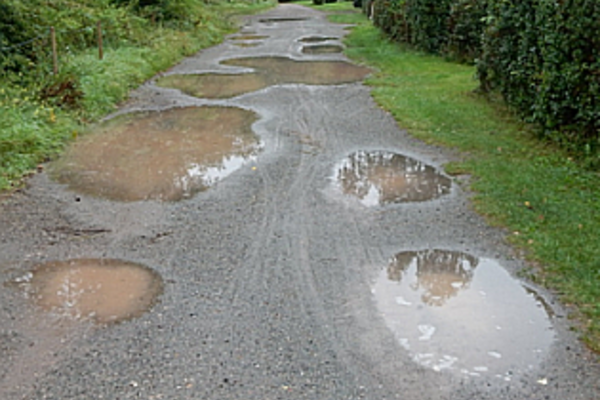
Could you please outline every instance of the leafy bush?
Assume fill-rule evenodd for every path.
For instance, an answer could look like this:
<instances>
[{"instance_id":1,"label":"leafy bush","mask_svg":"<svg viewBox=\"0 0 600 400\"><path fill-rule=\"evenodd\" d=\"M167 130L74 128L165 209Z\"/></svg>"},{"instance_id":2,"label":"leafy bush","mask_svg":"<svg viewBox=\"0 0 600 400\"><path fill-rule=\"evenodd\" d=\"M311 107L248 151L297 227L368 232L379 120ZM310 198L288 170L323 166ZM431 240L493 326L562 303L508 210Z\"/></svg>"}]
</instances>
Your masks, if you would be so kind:
<instances>
[{"instance_id":1,"label":"leafy bush","mask_svg":"<svg viewBox=\"0 0 600 400\"><path fill-rule=\"evenodd\" d=\"M478 67L478 75L484 90L498 90L512 107L527 120L541 125L543 136L579 152L591 164L600 165L599 151L600 146L600 3L595 0L568 0L557 2L550 0L508 0L501 2L488 0L488 21L483 42L483 50Z\"/></svg>"},{"instance_id":2,"label":"leafy bush","mask_svg":"<svg viewBox=\"0 0 600 400\"><path fill-rule=\"evenodd\" d=\"M481 51L481 46L482 36L485 26L485 18L487 15L487 3L482 0L456 0L452 2L448 19L448 42L443 52L451 58L466 63L472 63L478 58Z\"/></svg>"}]
</instances>

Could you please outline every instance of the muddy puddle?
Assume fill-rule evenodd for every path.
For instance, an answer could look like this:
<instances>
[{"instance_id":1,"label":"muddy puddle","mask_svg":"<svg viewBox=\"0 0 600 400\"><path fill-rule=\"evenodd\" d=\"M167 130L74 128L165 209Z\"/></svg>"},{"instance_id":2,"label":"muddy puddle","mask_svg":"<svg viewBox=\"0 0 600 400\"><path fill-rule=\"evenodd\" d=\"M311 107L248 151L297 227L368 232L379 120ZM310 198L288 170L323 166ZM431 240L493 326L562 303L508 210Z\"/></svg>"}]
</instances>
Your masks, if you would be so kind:
<instances>
[{"instance_id":1,"label":"muddy puddle","mask_svg":"<svg viewBox=\"0 0 600 400\"><path fill-rule=\"evenodd\" d=\"M230 37L230 40L235 41L250 41L263 40L268 38L268 36L264 35L249 34L245 35L242 35Z\"/></svg>"},{"instance_id":2,"label":"muddy puddle","mask_svg":"<svg viewBox=\"0 0 600 400\"><path fill-rule=\"evenodd\" d=\"M277 23L296 22L300 22L308 20L310 18L264 18L259 20L260 23L270 24Z\"/></svg>"},{"instance_id":3,"label":"muddy puddle","mask_svg":"<svg viewBox=\"0 0 600 400\"><path fill-rule=\"evenodd\" d=\"M489 259L480 259L464 253L440 250L431 250L416 252L403 252L394 256L386 269L381 272L372 289L375 301L387 325L399 342L411 355L415 362L438 371L447 370L466 376L486 376L506 380L517 379L520 373L533 370L538 366L554 339L554 332L543 304L517 281L510 276L497 262Z\"/></svg>"},{"instance_id":4,"label":"muddy puddle","mask_svg":"<svg viewBox=\"0 0 600 400\"><path fill-rule=\"evenodd\" d=\"M326 37L312 36L310 37L306 37L299 40L300 42L305 43L319 43L332 40L337 40L340 38L334 37Z\"/></svg>"},{"instance_id":5,"label":"muddy puddle","mask_svg":"<svg viewBox=\"0 0 600 400\"><path fill-rule=\"evenodd\" d=\"M50 173L53 178L74 190L90 195L121 201L155 200L170 201L181 200L209 187L230 174L255 157L260 150L260 144L250 127L258 117L252 112L236 108L214 107L188 107L159 112L130 114L113 119L97 127L94 131L83 137L70 147L63 157L50 166Z\"/></svg>"},{"instance_id":6,"label":"muddy puddle","mask_svg":"<svg viewBox=\"0 0 600 400\"><path fill-rule=\"evenodd\" d=\"M235 74L216 74L212 73L192 75L169 75L156 81L159 86L178 89L192 96L204 98L228 98L262 89L269 86L280 84L291 84L332 85L356 82L365 78L371 71L367 68L340 61L297 61L283 57L262 57L258 58L242 58L223 61L225 65L253 68L256 73Z\"/></svg>"},{"instance_id":7,"label":"muddy puddle","mask_svg":"<svg viewBox=\"0 0 600 400\"><path fill-rule=\"evenodd\" d=\"M338 45L314 45L310 46L304 46L302 49L302 53L307 54L331 54L340 53L343 51L343 47Z\"/></svg>"},{"instance_id":8,"label":"muddy puddle","mask_svg":"<svg viewBox=\"0 0 600 400\"><path fill-rule=\"evenodd\" d=\"M357 198L366 206L375 206L393 203L418 202L434 199L449 193L451 186L451 180L437 172L434 168L419 161L396 153L379 151L373 152L360 151L351 155L339 163L335 170L335 184L343 193Z\"/></svg>"},{"instance_id":9,"label":"muddy puddle","mask_svg":"<svg viewBox=\"0 0 600 400\"><path fill-rule=\"evenodd\" d=\"M123 261L106 259L77 259L73 260L52 262L40 265L18 280L34 303L42 309L54 316L71 320L91 320L103 324L117 322L141 316L153 305L162 292L163 288L162 280L157 273L141 265Z\"/></svg>"}]
</instances>

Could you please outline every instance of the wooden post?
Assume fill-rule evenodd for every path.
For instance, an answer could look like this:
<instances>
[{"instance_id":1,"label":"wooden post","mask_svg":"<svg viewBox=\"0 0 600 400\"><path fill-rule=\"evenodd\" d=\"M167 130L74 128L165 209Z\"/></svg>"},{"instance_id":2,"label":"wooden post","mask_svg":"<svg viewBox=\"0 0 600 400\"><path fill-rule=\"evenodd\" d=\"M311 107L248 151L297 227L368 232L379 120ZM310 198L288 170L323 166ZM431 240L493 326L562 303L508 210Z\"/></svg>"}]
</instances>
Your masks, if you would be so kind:
<instances>
[{"instance_id":1,"label":"wooden post","mask_svg":"<svg viewBox=\"0 0 600 400\"><path fill-rule=\"evenodd\" d=\"M57 49L56 36L55 29L52 25L52 27L50 27L51 39L53 58L53 69L54 75L58 75L58 64Z\"/></svg>"},{"instance_id":2,"label":"wooden post","mask_svg":"<svg viewBox=\"0 0 600 400\"><path fill-rule=\"evenodd\" d=\"M97 33L98 43L99 55L99 59L102 60L103 58L103 51L102 32L101 21L98 21L97 24Z\"/></svg>"}]
</instances>

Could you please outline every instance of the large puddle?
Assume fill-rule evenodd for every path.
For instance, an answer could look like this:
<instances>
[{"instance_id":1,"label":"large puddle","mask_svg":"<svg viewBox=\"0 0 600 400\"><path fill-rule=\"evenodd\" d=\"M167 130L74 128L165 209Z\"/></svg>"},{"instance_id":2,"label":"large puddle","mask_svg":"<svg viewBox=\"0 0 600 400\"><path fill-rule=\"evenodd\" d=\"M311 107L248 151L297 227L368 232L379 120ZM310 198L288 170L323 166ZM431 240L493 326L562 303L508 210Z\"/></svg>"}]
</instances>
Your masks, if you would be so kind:
<instances>
[{"instance_id":1,"label":"large puddle","mask_svg":"<svg viewBox=\"0 0 600 400\"><path fill-rule=\"evenodd\" d=\"M210 186L239 168L258 153L260 146L258 139L251 130L251 125L256 119L256 114L242 109L218 107L189 107L151 113L135 113L116 118L101 125L93 132L77 141L60 159L51 166L51 175L60 182L68 184L72 189L91 195L119 201L155 200L174 201L188 197Z\"/></svg>"},{"instance_id":2,"label":"large puddle","mask_svg":"<svg viewBox=\"0 0 600 400\"><path fill-rule=\"evenodd\" d=\"M393 257L387 269L381 272L373 288L373 292L378 308L383 315L386 323L402 346L410 353L415 362L435 370L449 370L469 376L490 376L508 380L522 372L532 370L539 364L554 338L552 327L543 305L533 295L514 279L495 261L488 259L478 259L465 253L438 250L415 252L402 252Z\"/></svg>"},{"instance_id":3,"label":"large puddle","mask_svg":"<svg viewBox=\"0 0 600 400\"><path fill-rule=\"evenodd\" d=\"M337 40L340 38L334 37L329 37L313 36L309 36L311 37L307 37L300 39L300 42L307 43L319 43L332 40Z\"/></svg>"},{"instance_id":4,"label":"large puddle","mask_svg":"<svg viewBox=\"0 0 600 400\"><path fill-rule=\"evenodd\" d=\"M27 285L27 289L33 300L39 307L56 316L73 320L84 320L91 319L98 323L112 323L140 316L152 306L163 289L162 279L157 273L141 265L117 260L103 259L77 259L67 261L46 263L39 266L20 280Z\"/></svg>"},{"instance_id":5,"label":"large puddle","mask_svg":"<svg viewBox=\"0 0 600 400\"><path fill-rule=\"evenodd\" d=\"M371 71L367 68L340 61L297 61L283 57L256 57L227 60L222 64L235 66L253 68L256 72L241 74L218 74L212 73L192 75L169 75L158 80L157 85L164 87L175 88L193 96L204 98L228 98L262 89L269 86L280 84L290 84L333 85L356 82L365 78Z\"/></svg>"},{"instance_id":6,"label":"large puddle","mask_svg":"<svg viewBox=\"0 0 600 400\"><path fill-rule=\"evenodd\" d=\"M343 51L343 47L338 45L329 45L323 44L325 45L320 45L304 46L301 51L305 54L331 54L340 53Z\"/></svg>"},{"instance_id":7,"label":"large puddle","mask_svg":"<svg viewBox=\"0 0 600 400\"><path fill-rule=\"evenodd\" d=\"M396 153L380 151L372 152L361 151L350 155L336 167L335 174L336 183L344 194L356 197L366 206L373 206L394 203L426 201L437 198L450 192L451 180L438 172L432 167L414 159L408 158Z\"/></svg>"}]
</instances>

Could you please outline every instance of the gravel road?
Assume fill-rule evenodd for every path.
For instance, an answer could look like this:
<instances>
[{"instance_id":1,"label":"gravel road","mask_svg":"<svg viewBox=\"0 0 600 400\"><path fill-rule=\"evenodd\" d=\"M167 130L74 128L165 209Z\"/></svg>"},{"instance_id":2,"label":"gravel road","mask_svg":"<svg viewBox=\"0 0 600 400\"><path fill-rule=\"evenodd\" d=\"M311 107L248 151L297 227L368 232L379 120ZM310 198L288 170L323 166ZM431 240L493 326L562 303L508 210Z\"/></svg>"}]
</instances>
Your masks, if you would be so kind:
<instances>
[{"instance_id":1,"label":"gravel road","mask_svg":"<svg viewBox=\"0 0 600 400\"><path fill-rule=\"evenodd\" d=\"M45 171L32 176L26 188L3 199L0 205L0 340L0 399L29 399L257 399L399 399L412 400L523 399L600 400L600 362L580 344L569 326L568 311L543 289L514 277L526 266L504 242L505 232L490 227L472 211L465 178L444 177L440 166L458 156L449 150L428 146L408 136L389 115L374 104L366 86L359 82L309 85L288 80L228 99L205 99L184 94L181 90L159 87L153 79L136 90L116 114L208 105L243 108L258 115L252 127L262 144L259 154L242 162L238 169L201 192L180 201L118 201L80 194L50 179ZM535 358L519 348L519 339L510 340L515 360L504 358L507 370L500 374L489 374L485 365L469 371L452 367L452 363L479 351L500 359L501 354L482 347L493 339L475 323L483 316L466 313L466 332L449 337L457 349L443 366L428 363L396 329L420 329L419 345L438 336L418 312L410 322L393 321L377 298L378 281L396 254L435 250L468 255L470 265L463 282L451 281L450 292L433 293L434 305L420 304L418 310L433 310L444 316L443 302L451 303L479 284L476 277L495 262L513 287L499 293L518 293L546 320L531 331L522 330L533 320L514 311L518 322L503 327L500 339L512 332L540 332L520 334L539 344ZM113 324L98 324L88 320L64 320L35 306L25 287L35 266L45 262L84 258L117 259L146 266L162 276L163 290L151 309L141 316ZM253 72L251 68L220 63L232 58L269 56L305 60L349 61L329 45L325 54L302 53L302 38L319 37L329 44L340 45L348 27L329 23L323 13L295 5L287 4L246 19L240 33L259 36L241 42L233 37L180 63L162 75ZM363 201L376 193L358 194L366 181L375 185L386 166L360 166L366 155L389 160L393 153L412 159L416 176L427 166L451 184L425 201ZM349 183L340 178L348 170L367 180ZM448 308L445 324L452 324L455 314ZM413 304L397 295L399 307ZM406 176L390 190L408 185ZM501 296L493 301L500 310L505 304ZM426 285L426 276L416 273L421 285Z\"/></svg>"}]
</instances>

